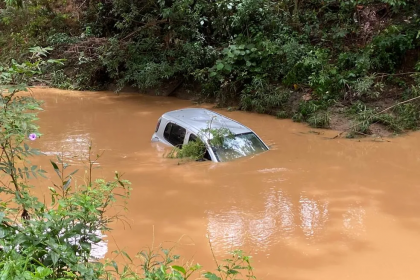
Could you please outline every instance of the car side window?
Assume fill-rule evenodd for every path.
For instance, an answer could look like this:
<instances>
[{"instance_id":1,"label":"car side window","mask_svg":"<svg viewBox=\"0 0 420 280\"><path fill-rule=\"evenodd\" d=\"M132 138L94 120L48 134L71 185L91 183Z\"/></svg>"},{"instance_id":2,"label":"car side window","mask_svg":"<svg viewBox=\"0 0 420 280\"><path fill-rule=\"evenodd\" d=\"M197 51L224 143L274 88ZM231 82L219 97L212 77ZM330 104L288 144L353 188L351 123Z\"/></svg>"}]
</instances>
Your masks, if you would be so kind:
<instances>
[{"instance_id":1,"label":"car side window","mask_svg":"<svg viewBox=\"0 0 420 280\"><path fill-rule=\"evenodd\" d=\"M168 123L164 131L164 137L168 142L177 147L181 148L184 141L185 136L186 132L186 129L176 124L172 123Z\"/></svg>"},{"instance_id":2,"label":"car side window","mask_svg":"<svg viewBox=\"0 0 420 280\"><path fill-rule=\"evenodd\" d=\"M197 138L194 134L190 134L188 142L195 142Z\"/></svg>"}]
</instances>

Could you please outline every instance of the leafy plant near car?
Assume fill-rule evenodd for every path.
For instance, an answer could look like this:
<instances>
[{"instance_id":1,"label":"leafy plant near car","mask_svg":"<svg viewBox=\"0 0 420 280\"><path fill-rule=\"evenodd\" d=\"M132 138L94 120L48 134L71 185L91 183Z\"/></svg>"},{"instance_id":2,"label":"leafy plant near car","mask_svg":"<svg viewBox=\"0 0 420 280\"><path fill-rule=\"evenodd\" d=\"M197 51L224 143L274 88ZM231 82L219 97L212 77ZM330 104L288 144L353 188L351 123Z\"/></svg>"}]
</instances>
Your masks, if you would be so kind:
<instances>
[{"instance_id":1,"label":"leafy plant near car","mask_svg":"<svg viewBox=\"0 0 420 280\"><path fill-rule=\"evenodd\" d=\"M207 148L206 146L200 138L200 137L204 137L208 139L208 143L210 147L218 147L223 146L224 140L234 138L234 134L230 130L226 128L211 128L209 125L209 128L203 129L198 134L199 138L194 141L190 141L189 143L185 144L181 147L173 147L166 157L170 158L174 158L194 160L203 160L205 156Z\"/></svg>"}]
</instances>

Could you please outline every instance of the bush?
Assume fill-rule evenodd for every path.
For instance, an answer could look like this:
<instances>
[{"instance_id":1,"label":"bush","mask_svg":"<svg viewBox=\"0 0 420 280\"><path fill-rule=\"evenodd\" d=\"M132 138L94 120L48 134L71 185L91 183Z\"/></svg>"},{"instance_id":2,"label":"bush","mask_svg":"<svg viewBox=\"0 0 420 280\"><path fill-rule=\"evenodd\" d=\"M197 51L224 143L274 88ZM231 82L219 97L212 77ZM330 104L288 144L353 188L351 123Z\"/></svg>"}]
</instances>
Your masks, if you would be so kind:
<instances>
[{"instance_id":1,"label":"bush","mask_svg":"<svg viewBox=\"0 0 420 280\"><path fill-rule=\"evenodd\" d=\"M122 89L126 84L142 89L159 87L168 82L188 86L201 87L200 99L209 99L223 106L236 106L240 104L241 109L273 114L282 111L300 121L307 121L315 112L307 114L302 106L296 110L294 103L286 100L292 87L311 94L313 99L317 101L318 110L325 111L336 103L351 103L358 100L366 102L389 96L396 86L398 92L410 87L414 79L400 73L419 70L408 59L417 53L420 22L417 15L420 11L420 3L416 1L339 1L321 1L223 0L219 1L187 0L161 1L156 2L119 0L102 2L88 1L77 4L78 9L71 11L65 9L69 3L60 0L44 1L34 2L8 1L8 7L0 14L0 31L4 31L0 37L3 61L8 61L13 57L19 63L25 61L27 47L34 45L55 46L56 50L52 55L67 58L66 65L51 68L52 77L51 84L62 88L85 89L104 89L111 83ZM62 74L62 70L69 76L68 82ZM396 94L392 97L396 99L400 96ZM319 120L315 115L311 120ZM26 18L34 19L27 23Z\"/></svg>"},{"instance_id":2,"label":"bush","mask_svg":"<svg viewBox=\"0 0 420 280\"><path fill-rule=\"evenodd\" d=\"M290 90L285 89L281 87L276 87L272 85L263 85L256 83L256 79L254 79L254 83L249 86L243 91L247 92L241 95L240 104L240 108L244 110L253 111L260 113L268 113L272 114L278 110L287 110L287 104L292 93Z\"/></svg>"}]
</instances>

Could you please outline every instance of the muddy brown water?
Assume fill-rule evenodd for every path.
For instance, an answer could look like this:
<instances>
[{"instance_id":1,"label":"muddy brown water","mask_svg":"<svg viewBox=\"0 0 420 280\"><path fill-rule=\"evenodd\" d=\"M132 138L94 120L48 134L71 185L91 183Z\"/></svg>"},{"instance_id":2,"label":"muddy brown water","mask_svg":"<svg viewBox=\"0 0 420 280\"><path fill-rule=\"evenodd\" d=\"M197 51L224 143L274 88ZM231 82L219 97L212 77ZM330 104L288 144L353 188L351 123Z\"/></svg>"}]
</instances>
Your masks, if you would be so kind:
<instances>
[{"instance_id":1,"label":"muddy brown water","mask_svg":"<svg viewBox=\"0 0 420 280\"><path fill-rule=\"evenodd\" d=\"M113 224L114 230L108 235L109 251L124 249L132 255L149 245L162 243L169 248L177 242L177 251L187 260L194 260L210 270L215 267L209 245L210 240L216 257L223 257L231 250L240 248L252 255L257 279L323 280L350 279L417 279L420 274L420 139L420 132L386 141L330 139L336 132L318 130L314 134L307 126L263 115L215 110L252 128L271 147L270 151L254 157L225 163L183 163L161 157L167 148L163 145L149 142L161 113L171 110L197 106L188 101L162 97L124 94L117 96L110 92L78 92L49 89L34 89L34 95L46 102L39 122L43 136L33 143L51 156L64 150L66 158L76 167L81 167L80 159L74 157L86 151L90 140L105 153L94 175L109 177L117 170L125 173L124 177L132 182L133 189L126 216L129 226L121 222ZM45 181L38 181L41 191L46 191ZM48 166L46 157L37 161ZM52 176L52 169L46 166Z\"/></svg>"}]
</instances>

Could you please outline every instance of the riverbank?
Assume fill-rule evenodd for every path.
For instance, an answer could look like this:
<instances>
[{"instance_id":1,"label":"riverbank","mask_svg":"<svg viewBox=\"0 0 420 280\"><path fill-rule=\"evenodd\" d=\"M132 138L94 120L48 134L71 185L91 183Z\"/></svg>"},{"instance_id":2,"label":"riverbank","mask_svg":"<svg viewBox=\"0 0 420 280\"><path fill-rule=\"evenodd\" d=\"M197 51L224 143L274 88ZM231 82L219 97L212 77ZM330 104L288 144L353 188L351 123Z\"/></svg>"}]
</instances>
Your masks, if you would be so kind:
<instances>
[{"instance_id":1,"label":"riverbank","mask_svg":"<svg viewBox=\"0 0 420 280\"><path fill-rule=\"evenodd\" d=\"M373 117L368 126L368 131L365 133L354 132L354 128L361 125L360 120L349 112L353 108L347 108L342 104L336 104L330 108L328 116L329 120L329 124L327 127L323 126L313 126L309 123L305 123L310 128L316 128L329 129L337 132L336 137L359 138L367 137L372 138L388 138L409 132L411 130L393 130L393 127L376 120L373 115L375 111L381 112L391 110L396 107L398 103L397 99L389 98L381 102L375 101L367 104L365 110L370 106L376 110L372 110L369 115L365 116L366 119ZM236 111L247 111L242 110L239 103L233 103L229 106L221 106L213 99L203 99L199 91L195 91L181 86L175 92L170 85L165 87L159 88L152 90L140 90L135 87L131 87L127 86L117 91L115 85L111 85L107 90L100 91L96 91L97 93L106 92L112 92L116 95L136 94L159 97L158 96L190 101L190 106L195 106L198 104L205 104L209 108L216 108L231 112ZM296 113L299 109L299 102L291 102L288 108L289 112ZM89 91L72 91L56 89L64 94L67 92L77 93L82 95L89 94ZM35 85L35 89L48 89L48 93L56 88L44 85ZM287 117L280 116L268 113L268 114L280 119L287 119ZM305 100L306 96L301 96L302 100ZM294 122L299 122L291 118Z\"/></svg>"}]
</instances>

